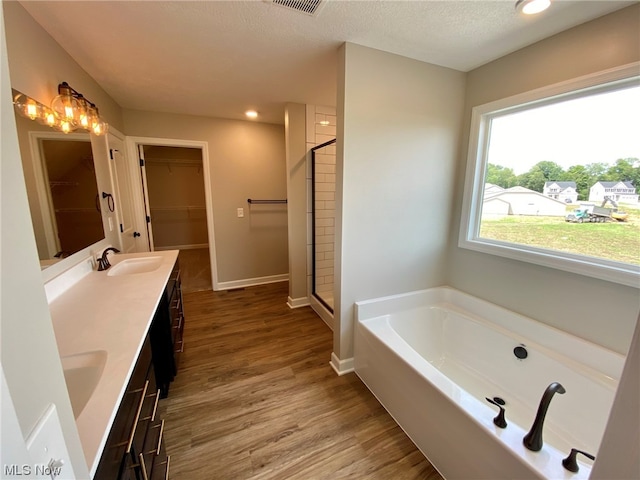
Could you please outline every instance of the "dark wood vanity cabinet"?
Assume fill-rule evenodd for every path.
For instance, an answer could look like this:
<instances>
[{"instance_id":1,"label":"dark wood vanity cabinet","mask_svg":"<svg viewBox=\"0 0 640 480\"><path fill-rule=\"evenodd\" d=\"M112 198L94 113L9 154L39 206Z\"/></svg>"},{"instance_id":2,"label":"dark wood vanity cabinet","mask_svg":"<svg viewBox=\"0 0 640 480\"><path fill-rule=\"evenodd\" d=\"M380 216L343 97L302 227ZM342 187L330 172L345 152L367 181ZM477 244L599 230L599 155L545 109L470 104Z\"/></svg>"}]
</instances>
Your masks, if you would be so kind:
<instances>
[{"instance_id":1,"label":"dark wood vanity cabinet","mask_svg":"<svg viewBox=\"0 0 640 480\"><path fill-rule=\"evenodd\" d=\"M170 458L166 454L163 443L164 421L158 417L158 400L167 396L170 384L177 372L180 354L183 349L183 337L184 321L179 263L177 259L173 270L162 295L143 346L139 355L110 431L94 480L147 480L168 479Z\"/></svg>"},{"instance_id":2,"label":"dark wood vanity cabinet","mask_svg":"<svg viewBox=\"0 0 640 480\"><path fill-rule=\"evenodd\" d=\"M165 398L168 394L170 385L177 373L180 356L184 348L183 332L184 328L184 319L179 261L177 259L174 267L156 312L150 333L152 345L153 359L157 384L161 393L161 398Z\"/></svg>"},{"instance_id":3,"label":"dark wood vanity cabinet","mask_svg":"<svg viewBox=\"0 0 640 480\"><path fill-rule=\"evenodd\" d=\"M147 480L153 478L168 478L169 457L165 454L162 437L165 422L158 417L158 401L160 397L160 391L156 386L155 374L153 365L150 336L147 336L126 389L110 431L94 480Z\"/></svg>"}]
</instances>

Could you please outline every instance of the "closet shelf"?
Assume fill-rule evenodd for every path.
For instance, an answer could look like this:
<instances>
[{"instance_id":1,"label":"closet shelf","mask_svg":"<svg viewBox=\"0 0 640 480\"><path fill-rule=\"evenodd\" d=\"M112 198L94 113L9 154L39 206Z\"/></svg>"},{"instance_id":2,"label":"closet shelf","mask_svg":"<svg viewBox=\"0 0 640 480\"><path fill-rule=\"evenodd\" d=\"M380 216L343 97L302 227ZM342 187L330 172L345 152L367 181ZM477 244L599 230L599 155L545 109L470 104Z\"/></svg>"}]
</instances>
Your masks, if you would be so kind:
<instances>
[{"instance_id":1,"label":"closet shelf","mask_svg":"<svg viewBox=\"0 0 640 480\"><path fill-rule=\"evenodd\" d=\"M192 160L175 160L167 159L159 160L149 159L145 159L145 164L147 165L180 166L193 166L202 167L202 161Z\"/></svg>"},{"instance_id":2,"label":"closet shelf","mask_svg":"<svg viewBox=\"0 0 640 480\"><path fill-rule=\"evenodd\" d=\"M204 210L207 208L204 206L169 206L167 207L151 207L151 211L158 211L156 212L165 211L185 211L200 210Z\"/></svg>"}]
</instances>

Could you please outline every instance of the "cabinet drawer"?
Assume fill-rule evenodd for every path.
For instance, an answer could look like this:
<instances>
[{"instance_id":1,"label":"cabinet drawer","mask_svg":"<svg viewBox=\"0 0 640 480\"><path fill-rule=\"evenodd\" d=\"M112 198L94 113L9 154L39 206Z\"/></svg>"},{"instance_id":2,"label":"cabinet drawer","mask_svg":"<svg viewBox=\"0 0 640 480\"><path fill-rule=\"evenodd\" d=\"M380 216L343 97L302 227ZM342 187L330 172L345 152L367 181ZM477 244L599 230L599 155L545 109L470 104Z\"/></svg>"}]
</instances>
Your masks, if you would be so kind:
<instances>
[{"instance_id":1,"label":"cabinet drawer","mask_svg":"<svg viewBox=\"0 0 640 480\"><path fill-rule=\"evenodd\" d=\"M169 480L170 463L171 457L167 456L163 459L162 455L156 457L151 478L153 480Z\"/></svg>"},{"instance_id":2,"label":"cabinet drawer","mask_svg":"<svg viewBox=\"0 0 640 480\"><path fill-rule=\"evenodd\" d=\"M150 426L146 441L145 442L144 449L138 456L143 479L148 479L152 478L154 468L157 463L156 460L159 456L165 457L163 443L164 425L165 425L163 420Z\"/></svg>"},{"instance_id":3,"label":"cabinet drawer","mask_svg":"<svg viewBox=\"0 0 640 480\"><path fill-rule=\"evenodd\" d=\"M143 451L150 426L154 421L157 413L158 401L160 397L160 390L155 388L155 382L150 377L148 387L140 409L140 413L135 426L135 430L132 434L133 442L132 440L131 450L126 453L134 452L134 454Z\"/></svg>"},{"instance_id":4,"label":"cabinet drawer","mask_svg":"<svg viewBox=\"0 0 640 480\"><path fill-rule=\"evenodd\" d=\"M125 454L130 447L129 443L132 427L135 423L138 407L144 399L142 396L146 385L148 389L147 378L152 371L151 366L151 352L150 343L146 341L141 351L137 362L122 399L113 423L94 478L96 480L114 480L125 468Z\"/></svg>"}]
</instances>

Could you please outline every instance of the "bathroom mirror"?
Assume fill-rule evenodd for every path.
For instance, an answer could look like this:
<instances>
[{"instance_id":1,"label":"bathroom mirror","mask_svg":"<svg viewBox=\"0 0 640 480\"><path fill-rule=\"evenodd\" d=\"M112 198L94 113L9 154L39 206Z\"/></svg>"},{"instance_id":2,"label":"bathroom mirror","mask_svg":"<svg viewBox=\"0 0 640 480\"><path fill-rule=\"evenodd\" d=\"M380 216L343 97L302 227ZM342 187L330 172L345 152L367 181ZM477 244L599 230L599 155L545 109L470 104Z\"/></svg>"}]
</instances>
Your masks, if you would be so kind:
<instances>
[{"instance_id":1,"label":"bathroom mirror","mask_svg":"<svg viewBox=\"0 0 640 480\"><path fill-rule=\"evenodd\" d=\"M86 133L65 134L53 131L16 114L16 120L24 173L36 243L41 266L44 269L105 238L104 232L90 135Z\"/></svg>"}]
</instances>

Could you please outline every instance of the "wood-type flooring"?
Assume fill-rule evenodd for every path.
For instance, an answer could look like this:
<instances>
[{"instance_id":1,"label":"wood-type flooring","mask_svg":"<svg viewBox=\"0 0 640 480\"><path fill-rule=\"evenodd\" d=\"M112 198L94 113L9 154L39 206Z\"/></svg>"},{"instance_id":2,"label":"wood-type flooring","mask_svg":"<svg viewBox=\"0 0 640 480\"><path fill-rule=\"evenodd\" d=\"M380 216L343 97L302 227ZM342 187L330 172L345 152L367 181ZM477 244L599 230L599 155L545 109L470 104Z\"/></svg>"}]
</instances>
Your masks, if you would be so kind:
<instances>
[{"instance_id":1,"label":"wood-type flooring","mask_svg":"<svg viewBox=\"0 0 640 480\"><path fill-rule=\"evenodd\" d=\"M329 365L332 348L332 332L309 307L291 309L286 305L287 283L283 282L232 291L203 291L184 294L185 324L185 345L177 376L171 387L168 398L159 403L165 423L165 446L171 457L171 478L175 480L272 479L407 479L440 480L440 476L354 373L338 377Z\"/></svg>"}]
</instances>

